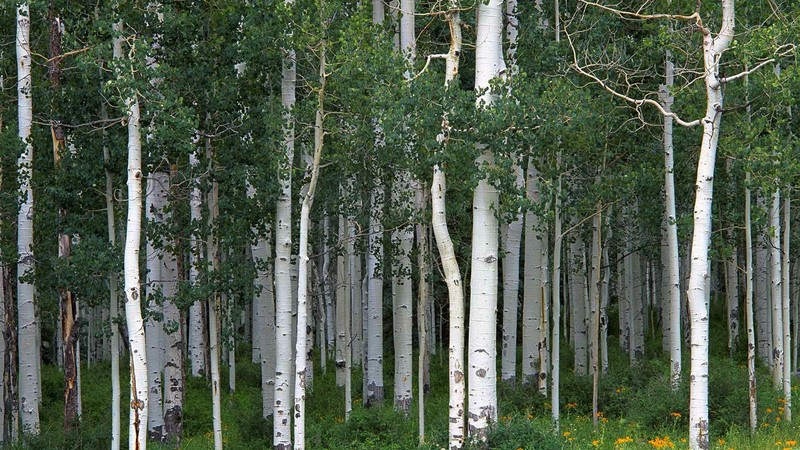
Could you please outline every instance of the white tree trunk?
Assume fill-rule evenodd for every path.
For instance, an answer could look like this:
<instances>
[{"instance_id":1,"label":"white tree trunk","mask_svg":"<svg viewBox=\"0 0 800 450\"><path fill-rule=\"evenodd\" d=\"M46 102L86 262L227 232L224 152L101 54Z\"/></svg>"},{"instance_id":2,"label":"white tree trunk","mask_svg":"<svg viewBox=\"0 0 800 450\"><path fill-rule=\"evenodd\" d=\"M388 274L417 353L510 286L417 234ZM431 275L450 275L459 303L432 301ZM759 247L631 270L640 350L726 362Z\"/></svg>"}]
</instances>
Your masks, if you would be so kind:
<instances>
[{"instance_id":1,"label":"white tree trunk","mask_svg":"<svg viewBox=\"0 0 800 450\"><path fill-rule=\"evenodd\" d=\"M39 435L40 373L39 369L40 351L37 345L38 322L36 316L34 285L28 281L22 281L24 276L29 276L34 269L33 240L33 192L31 187L33 147L31 136L32 116L32 89L30 36L30 14L27 1L18 4L16 18L17 27L16 32L18 115L19 137L26 146L18 158L18 191L20 199L17 222L17 247L18 251L17 274L18 336L19 379L19 406L22 429L26 433Z\"/></svg>"},{"instance_id":2,"label":"white tree trunk","mask_svg":"<svg viewBox=\"0 0 800 450\"><path fill-rule=\"evenodd\" d=\"M376 177L376 184L373 188L371 195L369 242L369 252L367 256L367 276L369 281L368 298L368 310L367 361L367 406L382 402L384 398L383 361L383 274L379 264L383 259L383 232L381 223L383 203L383 188Z\"/></svg>"},{"instance_id":3,"label":"white tree trunk","mask_svg":"<svg viewBox=\"0 0 800 450\"><path fill-rule=\"evenodd\" d=\"M320 86L317 92L318 99L317 109L315 115L314 138L314 151L312 160L306 157L307 171L311 173L310 183L302 189L303 195L300 215L299 232L298 271L298 297L296 338L296 347L294 401L293 415L295 420L294 425L294 439L295 449L300 450L305 448L305 401L307 377L307 363L310 359L307 354L309 350L307 336L309 332L307 309L308 303L309 233L310 213L314 200L316 188L319 176L320 160L324 145L324 105L326 82L326 41L321 42L319 69Z\"/></svg>"},{"instance_id":4,"label":"white tree trunk","mask_svg":"<svg viewBox=\"0 0 800 450\"><path fill-rule=\"evenodd\" d=\"M552 285L552 323L551 357L552 367L551 372L552 376L551 413L552 422L556 431L560 431L560 330L561 308L561 264L562 242L563 238L561 226L561 177L559 174L555 193L554 208L554 239ZM561 163L561 153L557 157L557 168L560 169Z\"/></svg>"},{"instance_id":5,"label":"white tree trunk","mask_svg":"<svg viewBox=\"0 0 800 450\"><path fill-rule=\"evenodd\" d=\"M292 240L291 227L292 182L291 169L294 152L294 122L292 110L295 103L296 69L295 53L291 50L284 50L281 90L284 110L284 142L286 159L282 161L278 176L281 188L276 209L276 247L275 270L276 324L276 364L273 429L273 445L276 450L287 450L291 448L291 427L292 381L293 347L292 312L291 259ZM287 0L287 4L291 4L291 0Z\"/></svg>"},{"instance_id":6,"label":"white tree trunk","mask_svg":"<svg viewBox=\"0 0 800 450\"><path fill-rule=\"evenodd\" d=\"M363 308L362 281L363 275L361 254L357 250L358 230L359 224L354 216L350 216L347 221L348 229L347 253L349 257L348 261L350 277L351 307L352 316L351 321L351 336L352 358L360 367L364 357L363 350L363 336L362 332L363 314ZM360 201L356 200L354 207L358 210L361 209Z\"/></svg>"},{"instance_id":7,"label":"white tree trunk","mask_svg":"<svg viewBox=\"0 0 800 450\"><path fill-rule=\"evenodd\" d=\"M349 340L346 334L346 329L351 318L345 313L350 302L349 287L349 266L347 263L348 255L346 255L347 247L347 233L346 218L340 214L338 221L338 240L341 251L336 258L336 300L335 304L336 326L335 360L336 372L336 382L338 387L345 387L346 371L346 354L350 352ZM343 199L347 194L340 184L340 192Z\"/></svg>"},{"instance_id":8,"label":"white tree trunk","mask_svg":"<svg viewBox=\"0 0 800 450\"><path fill-rule=\"evenodd\" d=\"M112 437L111 450L119 450L121 445L121 428L120 424L121 400L119 357L120 338L119 327L117 320L119 314L118 307L118 277L117 273L111 273L108 278L110 307L110 324L111 332L110 347L111 367L112 401L111 407L112 413ZM106 183L105 190L108 235L109 245L113 248L116 244L116 222L113 203L114 195L113 179L112 172L108 169L110 165L110 149L104 145L103 150ZM115 34L113 41L113 59L122 58L122 39L119 35L122 30L122 22L114 22L113 27ZM3 344L5 339L0 339ZM0 311L5 311L1 307Z\"/></svg>"},{"instance_id":9,"label":"white tree trunk","mask_svg":"<svg viewBox=\"0 0 800 450\"><path fill-rule=\"evenodd\" d=\"M468 405L469 433L472 440L486 441L490 424L497 421L496 360L496 321L498 274L498 226L496 214L499 198L498 190L489 183L487 176L478 183L473 195L473 219L469 331L468 345L469 381L468 387L469 399ZM490 107L496 97L490 90L490 80L502 75L505 71L502 47L503 17L502 0L491 0L478 6L476 46L475 87L479 94L477 108ZM479 166L494 164L492 149L480 148L481 154L475 162Z\"/></svg>"},{"instance_id":10,"label":"white tree trunk","mask_svg":"<svg viewBox=\"0 0 800 450\"><path fill-rule=\"evenodd\" d=\"M141 139L139 121L139 100L134 96L126 99L128 122L128 210L124 259L124 273L126 301L125 305L131 364L131 398L129 416L129 449L142 450L146 449L147 437L145 427L148 422L148 396L145 327L141 313L141 294L139 268L139 253L140 247L142 200Z\"/></svg>"},{"instance_id":11,"label":"white tree trunk","mask_svg":"<svg viewBox=\"0 0 800 450\"><path fill-rule=\"evenodd\" d=\"M604 246L602 251L603 265L603 278L601 292L600 319L599 328L600 326L600 347L601 371L605 376L608 372L608 344L607 340L608 332L608 319L607 312L609 301L609 295L611 275L611 269L609 259L609 253L608 246ZM609 212L606 216L605 228L607 231L606 241L610 241L612 232L608 224Z\"/></svg>"},{"instance_id":12,"label":"white tree trunk","mask_svg":"<svg viewBox=\"0 0 800 450\"><path fill-rule=\"evenodd\" d=\"M780 210L780 190L776 189L773 193L769 213L770 233L769 237L770 259L770 275L772 318L772 345L773 349L772 356L773 360L772 365L773 385L774 389L781 389L783 385L783 365L784 361L783 334L783 303L781 299L782 289L781 283L782 279L781 231Z\"/></svg>"},{"instance_id":13,"label":"white tree trunk","mask_svg":"<svg viewBox=\"0 0 800 450\"><path fill-rule=\"evenodd\" d=\"M667 249L666 249L664 278L666 289L662 307L667 311L669 335L668 348L670 355L670 363L671 385L673 389L679 388L681 373L681 343L680 268L680 260L678 248L677 225L674 172L673 122L673 118L667 114L664 118L663 131L663 138L665 169L665 221ZM666 83L660 89L660 99L664 107L665 111L669 112L674 101L671 91L674 84L674 65L671 59L671 54L667 51L666 62Z\"/></svg>"},{"instance_id":14,"label":"white tree trunk","mask_svg":"<svg viewBox=\"0 0 800 450\"><path fill-rule=\"evenodd\" d=\"M329 245L330 233L330 214L325 210L323 221L323 239L324 245L322 271L322 281L325 305L326 329L326 360L328 355L332 355L334 350L335 328L335 317L333 305L333 294L334 288L331 282L330 256L333 250Z\"/></svg>"},{"instance_id":15,"label":"white tree trunk","mask_svg":"<svg viewBox=\"0 0 800 450\"><path fill-rule=\"evenodd\" d=\"M163 324L159 319L162 315L162 306L157 302L158 296L162 294L162 262L164 257L163 248L160 237L152 237L158 241L148 240L146 246L146 296L148 315L145 325L145 329L147 344L147 351L149 400L148 411L148 438L155 441L161 441L163 432L162 377L165 350L164 341ZM145 197L145 207L146 227L158 228L164 225L163 214L166 199L165 184L169 182L167 174L160 172L148 175Z\"/></svg>"},{"instance_id":16,"label":"white tree trunk","mask_svg":"<svg viewBox=\"0 0 800 450\"><path fill-rule=\"evenodd\" d=\"M163 254L161 273L162 278L161 285L165 301L163 307L163 323L164 371L163 440L167 442L178 442L182 436L183 424L183 397L184 393L183 366L184 357L183 352L184 343L180 312L175 302L179 280L177 255L169 249L174 247L174 242L168 242ZM165 211L173 211L168 199L164 203ZM171 220L171 216L164 217L165 223ZM164 191L169 192L169 184L167 184ZM169 177L164 180L169 183Z\"/></svg>"},{"instance_id":17,"label":"white tree trunk","mask_svg":"<svg viewBox=\"0 0 800 450\"><path fill-rule=\"evenodd\" d=\"M275 318L275 306L272 268L272 236L271 225L267 224L266 229L263 234L258 237L256 243L252 248L252 255L257 268L257 275L254 281L254 289L256 293L256 303L259 309L260 319L263 329L254 332L254 339L258 339L260 343L259 361L261 372L262 418L267 419L273 416L275 388L274 384L276 369Z\"/></svg>"},{"instance_id":18,"label":"white tree trunk","mask_svg":"<svg viewBox=\"0 0 800 450\"><path fill-rule=\"evenodd\" d=\"M631 309L630 313L631 339L631 347L630 352L631 364L637 364L644 360L645 346L645 300L648 290L646 279L642 274L642 262L639 252L635 251L628 259L631 271Z\"/></svg>"},{"instance_id":19,"label":"white tree trunk","mask_svg":"<svg viewBox=\"0 0 800 450\"><path fill-rule=\"evenodd\" d=\"M772 356L771 323L769 304L768 269L768 243L765 231L757 237L757 243L755 259L755 278L756 312L758 348L758 356L766 366L770 367L773 361ZM758 207L762 210L766 210L766 207L763 196L757 193L757 201Z\"/></svg>"},{"instance_id":20,"label":"white tree trunk","mask_svg":"<svg viewBox=\"0 0 800 450\"><path fill-rule=\"evenodd\" d=\"M221 396L220 357L220 323L221 293L212 291L207 307L208 312L209 354L212 396L212 424L215 450L222 450L223 441L222 436ZM208 225L209 233L207 239L207 260L210 264L209 271L214 272L219 270L220 260L217 237L215 231L215 223L219 214L219 190L217 181L211 183L208 199ZM210 138L206 138L206 146L209 174L213 169L213 152L211 146Z\"/></svg>"},{"instance_id":21,"label":"white tree trunk","mask_svg":"<svg viewBox=\"0 0 800 450\"><path fill-rule=\"evenodd\" d=\"M756 342L754 330L753 305L753 250L751 216L751 192L749 188L750 180L750 173L747 171L745 185L745 238L746 264L745 311L747 328L748 350L747 354L748 368L749 414L750 433L752 435L756 432L758 424L757 411L757 383L755 363L756 357Z\"/></svg>"},{"instance_id":22,"label":"white tree trunk","mask_svg":"<svg viewBox=\"0 0 800 450\"><path fill-rule=\"evenodd\" d=\"M412 269L410 256L413 244L413 229L409 224L393 232L393 241L399 244L393 259L393 280L392 284L394 327L394 357L395 361L394 380L394 406L407 415L411 406L413 380L412 331L413 327L412 312L413 296L411 274ZM396 178L392 193L395 193L394 206L397 210L411 212L408 193L410 189L408 176L405 172Z\"/></svg>"},{"instance_id":23,"label":"white tree trunk","mask_svg":"<svg viewBox=\"0 0 800 450\"><path fill-rule=\"evenodd\" d=\"M501 379L513 385L516 379L517 329L519 283L519 273L520 249L523 221L523 216L521 210L515 215L515 219L508 226L503 245L504 252L503 263L503 338ZM518 189L523 190L525 183L524 175L519 165L515 164L513 168L515 172L515 182Z\"/></svg>"},{"instance_id":24,"label":"white tree trunk","mask_svg":"<svg viewBox=\"0 0 800 450\"><path fill-rule=\"evenodd\" d=\"M461 275L455 255L454 246L448 230L446 210L446 175L439 165L434 165L433 178L431 187L432 229L436 242L442 265L445 281L448 287L449 323L448 377L449 383L449 411L448 430L449 450L461 449L465 442L465 390L464 331L464 296ZM462 42L461 22L457 2L453 0L446 16L449 24L451 39L449 51L446 58L445 87L446 89L458 74ZM442 126L442 132L439 140L443 147L446 146L449 127L445 113Z\"/></svg>"},{"instance_id":25,"label":"white tree trunk","mask_svg":"<svg viewBox=\"0 0 800 450\"><path fill-rule=\"evenodd\" d=\"M188 343L189 355L191 362L191 374L195 377L206 376L206 357L207 349L204 330L203 309L202 303L198 300L191 305L189 310ZM199 224L202 219L202 205L199 173L199 159L197 150L189 155L189 165L194 176L190 193L190 219L193 224ZM202 245L203 238L196 231L192 236L190 242L189 265L189 281L192 286L197 286L200 281L200 268L203 254Z\"/></svg>"},{"instance_id":26,"label":"white tree trunk","mask_svg":"<svg viewBox=\"0 0 800 450\"><path fill-rule=\"evenodd\" d=\"M782 290L781 294L782 302L782 314L783 318L782 327L783 340L782 344L783 350L783 375L784 419L787 423L791 423L792 413L792 377L791 372L792 366L790 360L792 353L790 326L790 261L789 257L790 253L790 244L791 196L788 192L784 200L784 220L782 257L783 261L781 269L782 281Z\"/></svg>"},{"instance_id":27,"label":"white tree trunk","mask_svg":"<svg viewBox=\"0 0 800 450\"><path fill-rule=\"evenodd\" d=\"M523 383L539 382L539 347L542 341L542 309L544 301L543 294L544 289L542 271L542 240L537 229L540 225L538 215L531 211L525 213L525 226L523 303L522 370ZM526 175L527 180L526 185L527 194L533 203L537 204L541 202L538 183L538 173L530 157Z\"/></svg>"},{"instance_id":28,"label":"white tree trunk","mask_svg":"<svg viewBox=\"0 0 800 450\"><path fill-rule=\"evenodd\" d=\"M570 244L570 271L569 275L570 283L570 324L572 341L574 345L574 371L576 375L582 376L588 373L587 357L588 343L586 314L587 286L586 273L586 261L584 245L579 236Z\"/></svg>"},{"instance_id":29,"label":"white tree trunk","mask_svg":"<svg viewBox=\"0 0 800 450\"><path fill-rule=\"evenodd\" d=\"M705 281L710 275L708 271L708 254L710 246L712 225L711 214L714 170L723 98L722 93L723 86L719 77L719 72L721 56L733 40L735 19L734 10L734 0L722 0L722 25L717 37L713 38L709 31L704 34L703 45L707 102L706 114L702 120L703 134L696 179L696 194L693 218L694 224L692 242L690 277L688 289L688 299L691 322L691 349L689 443L692 450L707 449L709 445L708 402L708 362L709 313L706 301Z\"/></svg>"}]
</instances>

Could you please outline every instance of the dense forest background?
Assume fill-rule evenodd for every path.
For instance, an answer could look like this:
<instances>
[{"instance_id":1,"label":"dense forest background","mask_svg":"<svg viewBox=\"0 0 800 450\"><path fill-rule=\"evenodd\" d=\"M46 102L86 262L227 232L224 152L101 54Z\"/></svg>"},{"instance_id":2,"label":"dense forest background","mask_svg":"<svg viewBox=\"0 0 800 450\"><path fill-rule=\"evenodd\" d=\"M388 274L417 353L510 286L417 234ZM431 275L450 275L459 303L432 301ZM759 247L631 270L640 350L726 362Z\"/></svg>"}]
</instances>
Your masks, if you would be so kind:
<instances>
[{"instance_id":1,"label":"dense forest background","mask_svg":"<svg viewBox=\"0 0 800 450\"><path fill-rule=\"evenodd\" d=\"M794 448L800 435L792 410L800 340L796 195L800 162L797 137L800 89L796 47L800 6L793 1L616 1L361 2L341 1L4 1L0 2L0 283L2 397L0 443L27 448L161 448L529 448Z\"/></svg>"}]
</instances>

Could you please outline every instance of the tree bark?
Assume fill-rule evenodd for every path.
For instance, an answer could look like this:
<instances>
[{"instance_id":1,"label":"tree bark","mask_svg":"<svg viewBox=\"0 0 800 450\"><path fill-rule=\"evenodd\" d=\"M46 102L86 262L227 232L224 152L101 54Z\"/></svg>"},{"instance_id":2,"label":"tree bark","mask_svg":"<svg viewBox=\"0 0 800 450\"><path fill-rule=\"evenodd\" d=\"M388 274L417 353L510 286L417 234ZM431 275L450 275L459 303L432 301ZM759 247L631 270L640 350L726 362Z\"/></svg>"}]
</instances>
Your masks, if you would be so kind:
<instances>
[{"instance_id":1,"label":"tree bark","mask_svg":"<svg viewBox=\"0 0 800 450\"><path fill-rule=\"evenodd\" d=\"M205 338L205 326L202 302L198 300L191 305L189 310L188 345L191 364L191 373L194 378L207 375L206 364L207 344ZM193 174L192 184L189 197L190 203L190 220L197 228L202 220L202 206L199 171L199 148L189 155L189 168ZM199 235L199 230L194 229L191 237L189 259L189 281L191 285L196 287L200 282L200 270L203 252L202 245L203 238Z\"/></svg>"},{"instance_id":2,"label":"tree bark","mask_svg":"<svg viewBox=\"0 0 800 450\"><path fill-rule=\"evenodd\" d=\"M20 199L17 222L17 246L19 258L17 262L17 285L19 364L19 403L22 432L39 435L40 374L39 369L40 351L37 345L38 323L36 313L34 285L23 277L32 275L34 268L33 239L33 209L34 205L33 192L31 187L33 148L31 136L32 116L32 85L30 39L30 14L27 0L17 5L16 16L16 37L18 116L19 138L26 145L18 159L18 189Z\"/></svg>"},{"instance_id":3,"label":"tree bark","mask_svg":"<svg viewBox=\"0 0 800 450\"><path fill-rule=\"evenodd\" d=\"M308 350L306 335L310 330L307 313L308 295L308 265L309 261L308 248L310 214L314 199L319 175L321 155L324 147L324 122L325 114L324 105L326 85L326 55L327 43L324 36L320 45L319 77L320 85L317 92L317 109L315 114L313 159L307 162L307 171L311 172L310 180L304 191L301 208L299 230L298 273L298 310L296 334L296 348L294 402L294 442L296 450L305 449L305 397L306 393Z\"/></svg>"},{"instance_id":4,"label":"tree bark","mask_svg":"<svg viewBox=\"0 0 800 450\"><path fill-rule=\"evenodd\" d=\"M131 398L129 416L129 449L145 450L147 441L146 428L148 421L148 390L145 327L141 312L141 297L139 263L142 199L141 140L139 120L139 105L137 95L135 92L132 97L126 99L128 123L128 210L124 264L126 302L125 306L131 362Z\"/></svg>"},{"instance_id":5,"label":"tree bark","mask_svg":"<svg viewBox=\"0 0 800 450\"><path fill-rule=\"evenodd\" d=\"M707 449L709 445L708 400L708 349L709 313L706 301L706 290L705 281L710 275L708 271L708 253L711 241L713 180L723 99L722 95L723 85L719 77L721 56L733 41L735 21L734 0L722 0L722 25L717 37L712 37L708 30L704 30L703 45L707 102L705 116L702 120L703 135L697 171L695 203L693 217L694 224L692 242L690 276L688 291L689 312L691 319L691 345L689 443L692 450Z\"/></svg>"},{"instance_id":6,"label":"tree bark","mask_svg":"<svg viewBox=\"0 0 800 450\"><path fill-rule=\"evenodd\" d=\"M755 365L756 355L756 340L754 330L753 303L753 249L751 215L751 192L749 188L750 178L750 173L747 171L745 185L745 228L746 270L745 309L747 329L748 348L747 357L748 365L749 421L751 435L755 434L758 425L757 410L757 381Z\"/></svg>"},{"instance_id":7,"label":"tree bark","mask_svg":"<svg viewBox=\"0 0 800 450\"><path fill-rule=\"evenodd\" d=\"M292 110L295 104L296 62L295 51L285 48L283 52L281 92L284 111L284 135L285 157L279 170L279 184L281 189L278 200L276 214L276 248L275 271L276 305L276 364L273 430L273 445L276 450L287 450L291 448L291 418L290 410L292 402L292 345L293 341L292 318L291 253L292 241L291 228L292 180L291 169L294 152L294 120ZM291 5L292 1L287 0L287 5Z\"/></svg>"}]
</instances>

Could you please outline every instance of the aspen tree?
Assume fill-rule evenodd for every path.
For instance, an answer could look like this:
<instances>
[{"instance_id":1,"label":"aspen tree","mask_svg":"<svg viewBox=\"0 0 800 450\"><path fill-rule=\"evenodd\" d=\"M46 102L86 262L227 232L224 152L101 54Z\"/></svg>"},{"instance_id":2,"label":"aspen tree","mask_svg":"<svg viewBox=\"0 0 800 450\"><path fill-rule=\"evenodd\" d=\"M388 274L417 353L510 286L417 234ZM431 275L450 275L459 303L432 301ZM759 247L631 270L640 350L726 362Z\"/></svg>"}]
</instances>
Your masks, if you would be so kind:
<instances>
[{"instance_id":1,"label":"aspen tree","mask_svg":"<svg viewBox=\"0 0 800 450\"><path fill-rule=\"evenodd\" d=\"M498 271L498 222L495 214L499 199L498 189L489 182L488 176L479 181L473 195L473 217L470 304L468 347L468 414L470 439L477 441L486 441L490 424L497 421L496 358L496 322ZM497 94L491 92L490 81L504 74L506 69L502 48L503 15L502 10L502 0L492 0L479 4L476 41L475 87L479 94L477 108L491 108ZM494 164L494 151L479 143L480 156L476 159L476 164L481 170Z\"/></svg>"},{"instance_id":2,"label":"aspen tree","mask_svg":"<svg viewBox=\"0 0 800 450\"><path fill-rule=\"evenodd\" d=\"M129 449L145 450L147 441L146 426L148 422L148 395L145 326L141 312L141 296L139 262L142 210L142 166L140 121L138 93L135 91L124 99L127 117L128 145L127 181L128 191L128 207L124 261L124 278L126 301L125 306L131 365L131 396L129 415ZM135 53L136 46L135 40L130 51L130 57Z\"/></svg>"},{"instance_id":3,"label":"aspen tree","mask_svg":"<svg viewBox=\"0 0 800 450\"><path fill-rule=\"evenodd\" d=\"M383 274L379 264L383 259L383 242L382 215L384 195L384 188L378 173L374 178L374 183L370 195L370 210L368 248L366 267L366 277L368 281L368 300L367 331L366 368L365 372L366 382L366 389L365 404L369 406L383 401L384 397L383 366ZM372 24L382 25L385 18L385 8L382 0L372 0ZM383 145L383 134L380 124L380 119L376 118L373 122L375 133L375 148L380 149Z\"/></svg>"},{"instance_id":4,"label":"aspen tree","mask_svg":"<svg viewBox=\"0 0 800 450\"><path fill-rule=\"evenodd\" d=\"M30 13L27 1L21 1L16 10L16 44L18 117L19 137L25 146L17 161L20 204L17 219L17 246L19 257L17 264L17 294L19 361L19 402L21 425L24 433L39 434L40 374L39 370L40 350L37 344L38 324L35 305L35 290L32 283L23 278L34 270L33 239L33 214L34 200L31 186L33 149L31 134L32 118L32 89L30 35Z\"/></svg>"},{"instance_id":5,"label":"aspen tree","mask_svg":"<svg viewBox=\"0 0 800 450\"><path fill-rule=\"evenodd\" d=\"M285 152L285 159L281 162L278 177L280 188L276 212L276 230L275 241L276 255L274 267L276 314L276 363L273 430L273 447L277 450L287 450L291 448L291 416L290 412L292 401L291 390L293 386L292 379L292 344L293 340L292 317L291 255L292 239L291 229L292 187L292 165L295 142L293 108L295 104L296 70L296 57L293 49L283 49L281 84L281 95L284 111L284 124L283 133ZM287 8L292 8L293 0L286 0ZM287 30L287 36L291 36L291 30Z\"/></svg>"},{"instance_id":6,"label":"aspen tree","mask_svg":"<svg viewBox=\"0 0 800 450\"><path fill-rule=\"evenodd\" d=\"M306 158L307 170L311 172L311 177L308 184L304 189L300 217L298 264L298 309L296 338L296 366L293 410L294 422L294 439L295 449L305 449L305 401L307 378L307 341L304 336L306 332L308 319L306 307L308 303L308 244L310 215L314 199L319 176L320 162L324 144L325 131L324 127L325 111L324 107L327 72L326 61L327 40L324 34L324 20L320 17L323 28L323 34L319 50L319 79L320 85L317 91L317 106L315 114L313 159Z\"/></svg>"},{"instance_id":7,"label":"aspen tree","mask_svg":"<svg viewBox=\"0 0 800 450\"><path fill-rule=\"evenodd\" d=\"M209 346L209 363L212 397L212 430L215 450L221 450L223 445L221 415L221 390L220 367L220 321L219 317L221 306L221 293L214 291L207 301ZM215 227L219 212L219 187L217 181L212 181L209 185L209 190L207 196L208 218L208 227L209 233L207 237L206 256L209 266L207 274L209 281L215 272L219 271L220 261L220 255ZM213 153L211 137L206 137L205 142L209 173L213 173Z\"/></svg>"},{"instance_id":8,"label":"aspen tree","mask_svg":"<svg viewBox=\"0 0 800 450\"><path fill-rule=\"evenodd\" d=\"M749 187L750 179L750 172L747 172L745 183L745 230L746 270L745 311L747 327L748 351L747 355L748 369L749 415L750 434L752 435L756 432L758 423L757 412L757 382L755 365L756 355L756 340L754 330L753 303L753 250L752 235L751 212L751 192ZM747 77L744 82L747 86ZM748 117L749 115L749 105L748 107Z\"/></svg>"},{"instance_id":9,"label":"aspen tree","mask_svg":"<svg viewBox=\"0 0 800 450\"><path fill-rule=\"evenodd\" d=\"M189 155L189 164L190 170L193 174L192 184L189 195L190 211L190 219L195 228L190 239L189 266L189 283L194 286L200 282L200 270L203 255L202 240L197 229L202 219L202 203L199 172L199 147ZM188 324L188 347L191 364L191 375L197 377L207 375L206 362L207 345L205 339L205 331L203 308L201 301L197 300L189 307Z\"/></svg>"},{"instance_id":10,"label":"aspen tree","mask_svg":"<svg viewBox=\"0 0 800 450\"><path fill-rule=\"evenodd\" d=\"M464 349L464 295L461 275L455 255L453 242L449 233L446 217L446 178L444 168L437 164L433 169L433 180L431 186L432 227L441 261L445 280L448 286L449 328L448 360L449 402L448 438L450 450L457 450L464 446L466 434L465 425L465 372ZM462 25L459 12L460 6L457 0L450 0L449 9L445 14L449 25L450 35L450 47L446 57L445 86L446 90L457 77L462 46ZM442 131L438 139L442 148L446 147L450 130L445 112L442 125Z\"/></svg>"},{"instance_id":11,"label":"aspen tree","mask_svg":"<svg viewBox=\"0 0 800 450\"><path fill-rule=\"evenodd\" d=\"M164 363L164 337L163 328L160 318L162 314L162 305L157 302L158 298L162 293L162 261L164 257L161 242L156 242L157 236L147 240L146 247L146 287L145 298L147 303L148 317L145 323L145 330L147 342L148 380L149 395L148 416L148 436L150 440L161 441L163 432L162 373ZM157 227L163 225L162 211L166 197L165 186L166 174L162 172L151 173L146 180L145 203L145 217L149 226Z\"/></svg>"}]
</instances>

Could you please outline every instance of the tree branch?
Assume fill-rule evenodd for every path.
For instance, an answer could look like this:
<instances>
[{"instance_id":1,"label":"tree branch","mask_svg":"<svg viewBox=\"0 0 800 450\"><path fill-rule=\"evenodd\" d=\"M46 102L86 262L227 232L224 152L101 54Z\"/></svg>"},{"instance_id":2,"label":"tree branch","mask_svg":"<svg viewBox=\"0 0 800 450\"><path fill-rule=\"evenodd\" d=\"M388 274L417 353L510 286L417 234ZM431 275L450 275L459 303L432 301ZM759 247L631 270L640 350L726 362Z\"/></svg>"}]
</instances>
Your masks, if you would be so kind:
<instances>
[{"instance_id":1,"label":"tree branch","mask_svg":"<svg viewBox=\"0 0 800 450\"><path fill-rule=\"evenodd\" d=\"M415 75L407 80L406 81L410 83L416 79L420 76L426 71L430 64L432 59L445 59L449 56L446 54L431 54L427 56L425 65L423 67L420 72Z\"/></svg>"},{"instance_id":2,"label":"tree branch","mask_svg":"<svg viewBox=\"0 0 800 450\"><path fill-rule=\"evenodd\" d=\"M591 79L598 84L605 90L615 96L632 104L636 105L637 109L643 105L647 104L656 108L663 116L672 118L680 125L686 127L691 127L699 125L702 122L698 119L691 121L686 121L682 119L675 113L667 110L656 100L646 98L642 99L637 99L624 94L615 90L593 73L584 69L579 65L576 51L569 33L565 28L564 33L569 43L573 56L573 64L570 66L579 73Z\"/></svg>"}]
</instances>

